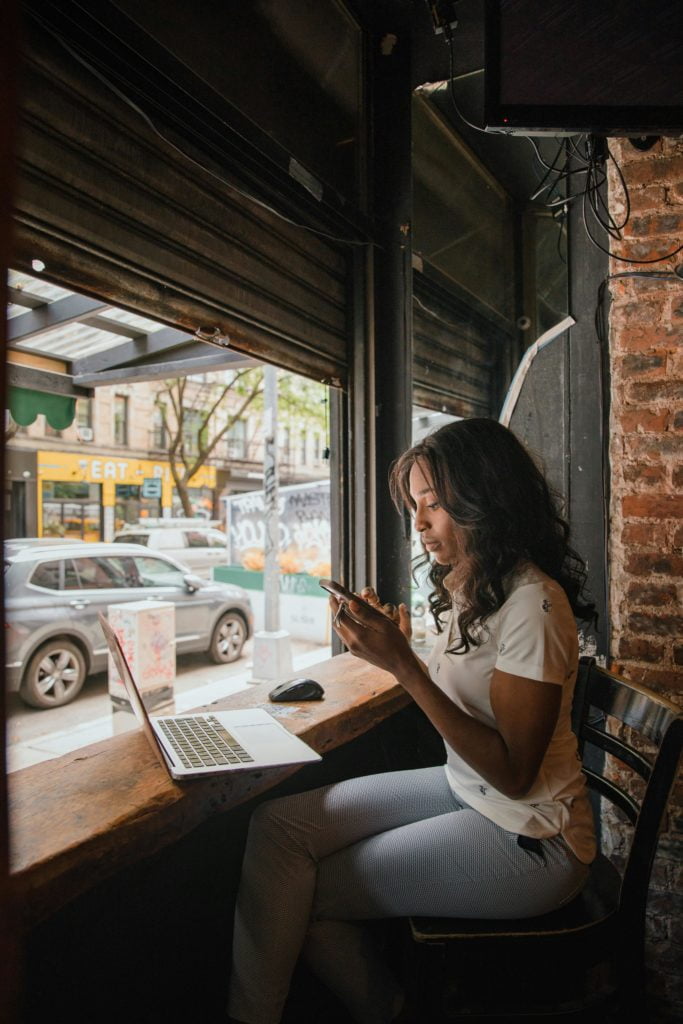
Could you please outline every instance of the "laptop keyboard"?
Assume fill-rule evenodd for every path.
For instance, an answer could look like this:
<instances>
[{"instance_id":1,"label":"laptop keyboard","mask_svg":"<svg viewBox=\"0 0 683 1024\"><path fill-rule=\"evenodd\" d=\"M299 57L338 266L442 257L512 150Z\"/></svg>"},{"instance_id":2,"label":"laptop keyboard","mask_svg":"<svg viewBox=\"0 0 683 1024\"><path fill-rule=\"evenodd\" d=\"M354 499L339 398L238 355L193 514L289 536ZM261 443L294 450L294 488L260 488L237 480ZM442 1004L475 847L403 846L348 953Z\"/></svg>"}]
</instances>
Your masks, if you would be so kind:
<instances>
[{"instance_id":1,"label":"laptop keyboard","mask_svg":"<svg viewBox=\"0 0 683 1024\"><path fill-rule=\"evenodd\" d=\"M160 720L158 724L184 767L188 768L245 763L249 763L254 760L214 716L210 715L205 717L176 717L170 720Z\"/></svg>"}]
</instances>

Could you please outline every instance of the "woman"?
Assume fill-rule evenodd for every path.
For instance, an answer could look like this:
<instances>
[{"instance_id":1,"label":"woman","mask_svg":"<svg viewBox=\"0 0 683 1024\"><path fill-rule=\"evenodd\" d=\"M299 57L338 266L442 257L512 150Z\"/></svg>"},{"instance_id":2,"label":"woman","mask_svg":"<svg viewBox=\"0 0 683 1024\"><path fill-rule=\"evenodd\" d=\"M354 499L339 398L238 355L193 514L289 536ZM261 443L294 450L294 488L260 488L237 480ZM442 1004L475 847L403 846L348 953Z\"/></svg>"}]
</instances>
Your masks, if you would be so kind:
<instances>
[{"instance_id":1,"label":"woman","mask_svg":"<svg viewBox=\"0 0 683 1024\"><path fill-rule=\"evenodd\" d=\"M517 918L545 913L572 899L584 884L595 849L593 819L569 722L578 662L576 617L594 618L593 606L583 598L585 567L568 546L568 531L541 472L512 433L491 419L470 419L449 424L407 451L391 470L394 503L411 511L430 567L430 605L438 635L427 668L411 649L409 615L403 604L395 615L385 614L374 591L363 591L373 607L330 599L336 631L352 653L393 674L444 737L446 766L373 775L263 804L252 817L236 914L230 1014L247 1024L278 1024L298 955L338 995L355 1021L370 1024L406 1019L401 986L373 950L363 921L411 915Z\"/></svg>"}]
</instances>

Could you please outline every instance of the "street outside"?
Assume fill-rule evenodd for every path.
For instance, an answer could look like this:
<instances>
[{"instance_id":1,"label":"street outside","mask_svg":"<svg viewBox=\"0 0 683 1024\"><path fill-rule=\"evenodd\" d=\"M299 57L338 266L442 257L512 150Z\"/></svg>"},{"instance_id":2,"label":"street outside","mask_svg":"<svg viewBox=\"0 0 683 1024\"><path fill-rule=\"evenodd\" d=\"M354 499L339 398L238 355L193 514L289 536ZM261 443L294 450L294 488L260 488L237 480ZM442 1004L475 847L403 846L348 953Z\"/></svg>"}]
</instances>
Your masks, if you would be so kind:
<instances>
[{"instance_id":1,"label":"street outside","mask_svg":"<svg viewBox=\"0 0 683 1024\"><path fill-rule=\"evenodd\" d=\"M139 727L133 715L120 711L113 714L108 689L107 672L102 672L88 678L79 696L69 705L40 711L25 705L16 692L7 695L7 755L9 772L53 758L127 730ZM247 688L253 679L252 667L253 639L245 644L242 657L232 664L212 664L203 653L181 655L177 661L174 711L180 712L188 711ZM291 638L293 674L308 674L309 667L331 656L330 647Z\"/></svg>"}]
</instances>

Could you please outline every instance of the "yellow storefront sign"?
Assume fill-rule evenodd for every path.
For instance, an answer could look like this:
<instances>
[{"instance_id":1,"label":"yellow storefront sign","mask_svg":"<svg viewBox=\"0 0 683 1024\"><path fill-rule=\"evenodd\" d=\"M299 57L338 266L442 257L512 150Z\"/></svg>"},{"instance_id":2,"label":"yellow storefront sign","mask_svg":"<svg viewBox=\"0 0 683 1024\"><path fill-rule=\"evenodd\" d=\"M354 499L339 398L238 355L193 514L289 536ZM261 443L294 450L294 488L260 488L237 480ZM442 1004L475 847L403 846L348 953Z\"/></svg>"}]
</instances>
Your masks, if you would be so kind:
<instances>
[{"instance_id":1,"label":"yellow storefront sign","mask_svg":"<svg viewBox=\"0 0 683 1024\"><path fill-rule=\"evenodd\" d=\"M42 485L45 481L97 484L101 486L102 504L104 508L115 506L116 484L142 486L145 479L153 478L162 480L161 506L165 508L172 508L173 480L168 462L103 455L98 453L37 451L37 474L39 483L38 514L42 520ZM189 482L192 488L206 487L213 489L216 485L216 467L204 465L196 472Z\"/></svg>"}]
</instances>

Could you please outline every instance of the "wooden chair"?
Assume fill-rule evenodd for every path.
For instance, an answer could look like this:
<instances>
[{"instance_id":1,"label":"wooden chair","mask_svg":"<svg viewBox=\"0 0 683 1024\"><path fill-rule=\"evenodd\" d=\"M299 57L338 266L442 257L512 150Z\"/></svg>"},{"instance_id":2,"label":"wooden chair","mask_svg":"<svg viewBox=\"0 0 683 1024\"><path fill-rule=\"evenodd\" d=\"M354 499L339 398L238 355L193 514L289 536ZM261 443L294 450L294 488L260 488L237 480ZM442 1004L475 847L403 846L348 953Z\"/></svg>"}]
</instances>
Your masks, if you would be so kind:
<instances>
[{"instance_id":1,"label":"wooden chair","mask_svg":"<svg viewBox=\"0 0 683 1024\"><path fill-rule=\"evenodd\" d=\"M589 881L580 895L566 907L540 917L515 921L423 918L410 918L415 1003L428 1024L457 1019L481 1020L544 1017L568 1017L585 1020L647 1019L644 997L644 958L645 912L651 871L668 799L676 774L683 736L683 714L673 703L640 685L628 681L599 667L593 659L581 658L572 718L589 787L634 826L628 854L619 868L601 852L592 866ZM616 778L614 768L617 763L643 782L624 781L623 771Z\"/></svg>"}]
</instances>

